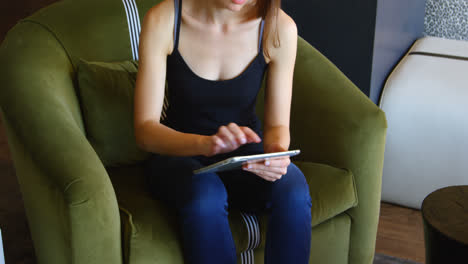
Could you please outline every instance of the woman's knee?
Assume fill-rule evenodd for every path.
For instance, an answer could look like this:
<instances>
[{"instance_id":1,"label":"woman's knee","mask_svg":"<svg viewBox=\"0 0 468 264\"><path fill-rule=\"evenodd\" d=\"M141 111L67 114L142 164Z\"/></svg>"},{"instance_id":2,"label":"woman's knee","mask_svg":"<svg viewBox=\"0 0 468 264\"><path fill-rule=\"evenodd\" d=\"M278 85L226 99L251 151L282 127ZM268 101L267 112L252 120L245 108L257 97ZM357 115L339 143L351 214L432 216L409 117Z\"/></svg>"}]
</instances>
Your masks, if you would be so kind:
<instances>
[{"instance_id":1,"label":"woman's knee","mask_svg":"<svg viewBox=\"0 0 468 264\"><path fill-rule=\"evenodd\" d=\"M177 206L181 200L184 200L188 190L192 184L192 170L203 165L196 160L189 157L177 157L154 154L145 162L145 174L147 187L154 197L162 200L173 206Z\"/></svg>"},{"instance_id":2,"label":"woman's knee","mask_svg":"<svg viewBox=\"0 0 468 264\"><path fill-rule=\"evenodd\" d=\"M278 180L273 183L272 190L272 201L274 204L288 206L299 207L303 206L311 208L312 202L311 198L308 184L304 175L300 169L293 163L291 162L287 169L287 173Z\"/></svg>"},{"instance_id":3,"label":"woman's knee","mask_svg":"<svg viewBox=\"0 0 468 264\"><path fill-rule=\"evenodd\" d=\"M186 214L195 215L199 217L208 217L222 214L227 215L228 203L228 195L225 187L218 175L214 173L200 175L194 175L189 189L185 190L186 194L185 198L181 201L179 208L181 213Z\"/></svg>"}]
</instances>

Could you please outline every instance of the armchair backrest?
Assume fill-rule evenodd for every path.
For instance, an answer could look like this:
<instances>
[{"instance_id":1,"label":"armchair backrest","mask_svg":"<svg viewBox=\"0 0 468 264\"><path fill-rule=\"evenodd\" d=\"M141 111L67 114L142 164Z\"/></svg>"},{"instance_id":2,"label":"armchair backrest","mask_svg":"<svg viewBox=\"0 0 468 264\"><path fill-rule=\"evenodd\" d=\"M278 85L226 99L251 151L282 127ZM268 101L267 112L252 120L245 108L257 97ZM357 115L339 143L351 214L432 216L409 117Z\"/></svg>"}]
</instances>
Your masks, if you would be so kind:
<instances>
[{"instance_id":1,"label":"armchair backrest","mask_svg":"<svg viewBox=\"0 0 468 264\"><path fill-rule=\"evenodd\" d=\"M15 109L15 105L30 106L30 112L40 115L42 110L46 107L55 107L55 111L65 112L70 115L65 119L72 119L74 124L88 137L97 130L90 128L83 111L83 101L88 98L81 98L79 93L77 75L77 69L80 59L89 61L110 62L130 60L138 60L138 39L141 28L140 24L146 12L160 1L138 0L62 0L39 10L30 16L19 21L8 33L0 49L0 58L2 65L9 72L4 71L0 78L4 86L2 93L3 100L1 104L7 115L12 116L12 120L28 120L35 117L27 116L27 109ZM127 120L116 127L109 127L108 131L119 131L124 127L126 131L133 130L133 123ZM131 142L136 147L134 136L127 133L122 137L114 140L125 142ZM128 163L144 158L144 155L137 155L133 152L127 154ZM106 161L113 160L104 153L96 151L105 165L113 165ZM116 109L109 109L104 105L101 111L111 114ZM112 153L112 148L119 152L118 146L108 146L108 153ZM22 122L29 127L23 131L30 131L31 122ZM49 128L53 126L54 120L49 120ZM19 98L15 103L10 98ZM134 111L129 107L128 111ZM91 144L96 148L90 139ZM42 115L46 116L45 111Z\"/></svg>"},{"instance_id":2,"label":"armchair backrest","mask_svg":"<svg viewBox=\"0 0 468 264\"><path fill-rule=\"evenodd\" d=\"M71 64L76 65L79 58L82 58L93 61L115 61L133 59L137 59L132 55L136 50L134 41L138 41L138 34L134 31L140 28L139 24L148 10L153 6L159 3L161 0L149 1L151 0L101 0L97 1L89 0L62 0L44 8L29 17L22 20L40 24L52 35L55 40L59 42L64 50L67 54Z\"/></svg>"}]
</instances>

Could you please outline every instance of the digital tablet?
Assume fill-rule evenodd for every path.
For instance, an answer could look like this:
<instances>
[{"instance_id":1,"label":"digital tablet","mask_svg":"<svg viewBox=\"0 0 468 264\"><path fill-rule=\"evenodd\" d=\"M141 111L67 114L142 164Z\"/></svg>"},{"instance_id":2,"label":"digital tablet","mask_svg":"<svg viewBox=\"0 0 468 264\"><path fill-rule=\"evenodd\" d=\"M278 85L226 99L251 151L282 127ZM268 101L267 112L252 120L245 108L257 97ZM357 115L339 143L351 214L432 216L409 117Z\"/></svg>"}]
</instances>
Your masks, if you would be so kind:
<instances>
[{"instance_id":1,"label":"digital tablet","mask_svg":"<svg viewBox=\"0 0 468 264\"><path fill-rule=\"evenodd\" d=\"M194 174L198 174L208 172L213 172L231 170L241 168L243 163L247 161L258 160L263 160L267 158L273 158L287 155L291 157L299 154L301 150L290 150L292 151L276 152L268 153L242 156L238 156L232 157L226 159L212 164L193 171Z\"/></svg>"}]
</instances>

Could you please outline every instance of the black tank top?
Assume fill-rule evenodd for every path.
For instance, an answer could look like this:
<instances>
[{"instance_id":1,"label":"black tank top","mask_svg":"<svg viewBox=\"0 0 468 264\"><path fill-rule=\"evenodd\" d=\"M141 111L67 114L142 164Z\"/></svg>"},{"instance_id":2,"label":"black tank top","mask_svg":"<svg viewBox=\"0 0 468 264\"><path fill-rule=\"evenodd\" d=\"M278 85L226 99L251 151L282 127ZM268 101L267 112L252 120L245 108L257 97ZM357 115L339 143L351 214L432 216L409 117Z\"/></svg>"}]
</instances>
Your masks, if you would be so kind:
<instances>
[{"instance_id":1,"label":"black tank top","mask_svg":"<svg viewBox=\"0 0 468 264\"><path fill-rule=\"evenodd\" d=\"M263 133L261 129L261 123L255 112L255 107L257 95L260 89L264 74L268 66L263 55L262 40L264 20L261 21L260 27L258 51L257 55L240 75L231 79L215 81L203 78L194 73L188 66L178 50L178 44L181 20L181 9L182 0L174 0L175 8L174 48L172 53L167 56L167 77L168 93L167 97L168 105L165 118L162 123L180 132L208 135L212 135L216 133L221 125L226 125L233 122L240 126L248 126L262 138L262 143L252 143L244 145L232 152L213 156L208 162L220 160L231 156L263 153Z\"/></svg>"}]
</instances>

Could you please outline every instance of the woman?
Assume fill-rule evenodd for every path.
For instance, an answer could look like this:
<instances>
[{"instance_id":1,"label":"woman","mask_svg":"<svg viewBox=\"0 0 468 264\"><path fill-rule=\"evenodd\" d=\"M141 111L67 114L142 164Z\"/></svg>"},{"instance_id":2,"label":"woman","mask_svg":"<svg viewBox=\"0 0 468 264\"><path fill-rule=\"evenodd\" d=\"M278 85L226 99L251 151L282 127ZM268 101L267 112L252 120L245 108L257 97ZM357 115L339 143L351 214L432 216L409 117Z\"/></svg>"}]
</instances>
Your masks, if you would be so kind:
<instances>
[{"instance_id":1,"label":"woman","mask_svg":"<svg viewBox=\"0 0 468 264\"><path fill-rule=\"evenodd\" d=\"M308 186L302 172L286 157L248 163L240 170L194 175L193 170L232 156L274 152L288 150L290 142L289 125L293 73L297 47L297 29L293 20L280 9L280 0L182 0L165 0L150 9L145 15L140 36L140 59L135 91L135 132L138 145L153 154L147 162L147 172L148 185L155 198L160 199L177 210L182 232L184 253L188 263L236 263L236 250L228 220L229 209L236 208L249 212L267 211L270 215L265 252L265 263L308 263L310 248L311 222L311 203ZM265 100L264 133L255 111L256 98L267 68ZM168 109L163 113L166 74L168 87Z\"/></svg>"}]
</instances>

